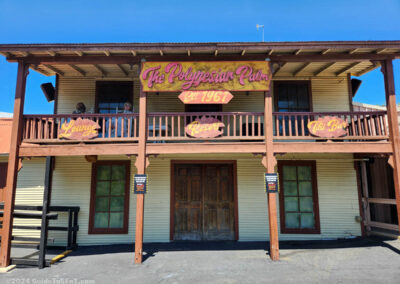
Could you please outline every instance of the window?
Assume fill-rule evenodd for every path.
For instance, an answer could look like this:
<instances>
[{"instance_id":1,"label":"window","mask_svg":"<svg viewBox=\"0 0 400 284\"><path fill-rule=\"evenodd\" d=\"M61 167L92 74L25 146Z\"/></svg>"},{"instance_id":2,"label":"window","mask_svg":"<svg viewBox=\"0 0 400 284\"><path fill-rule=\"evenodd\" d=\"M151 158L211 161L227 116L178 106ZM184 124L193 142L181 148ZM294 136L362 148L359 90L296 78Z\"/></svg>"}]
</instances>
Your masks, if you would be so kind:
<instances>
[{"instance_id":1,"label":"window","mask_svg":"<svg viewBox=\"0 0 400 284\"><path fill-rule=\"evenodd\" d=\"M319 214L316 175L316 166L315 161L279 161L278 165L279 169L280 186L281 190L280 195L280 210L281 232L284 233L297 233L301 234L306 233L320 234Z\"/></svg>"},{"instance_id":2,"label":"window","mask_svg":"<svg viewBox=\"0 0 400 284\"><path fill-rule=\"evenodd\" d=\"M98 81L96 84L96 111L99 113L113 113L122 112L125 103L128 102L132 104L133 100L133 87L132 82L121 81Z\"/></svg>"},{"instance_id":3,"label":"window","mask_svg":"<svg viewBox=\"0 0 400 284\"><path fill-rule=\"evenodd\" d=\"M310 81L281 81L283 82L275 81L274 84L276 105L276 111L281 112L310 112L311 110Z\"/></svg>"},{"instance_id":4,"label":"window","mask_svg":"<svg viewBox=\"0 0 400 284\"><path fill-rule=\"evenodd\" d=\"M312 111L311 92L311 85L309 81L274 81L275 107L276 112L308 112ZM308 118L303 116L304 125L301 127L302 116L291 115L289 116L277 116L279 123L279 128L276 130L279 131L279 135L283 135L284 131L288 134L290 128L292 129L291 136L296 136L296 122L299 136L308 135L308 131L307 126L308 122ZM303 128L305 133L301 133ZM289 127L290 123L292 127Z\"/></svg>"},{"instance_id":5,"label":"window","mask_svg":"<svg viewBox=\"0 0 400 284\"><path fill-rule=\"evenodd\" d=\"M91 199L90 210L89 233L96 234L115 234L119 233L121 234L128 233L129 192L130 162L128 161L99 161L94 163L92 169L92 178Z\"/></svg>"}]
</instances>

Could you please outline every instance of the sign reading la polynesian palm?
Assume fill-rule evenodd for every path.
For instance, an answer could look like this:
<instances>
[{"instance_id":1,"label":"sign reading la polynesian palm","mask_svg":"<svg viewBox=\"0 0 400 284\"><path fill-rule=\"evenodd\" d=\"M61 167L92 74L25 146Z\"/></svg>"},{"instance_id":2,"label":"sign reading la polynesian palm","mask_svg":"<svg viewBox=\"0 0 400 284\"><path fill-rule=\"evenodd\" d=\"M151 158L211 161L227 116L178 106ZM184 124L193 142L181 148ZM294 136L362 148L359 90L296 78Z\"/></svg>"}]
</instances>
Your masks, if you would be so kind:
<instances>
[{"instance_id":1,"label":"sign reading la polynesian palm","mask_svg":"<svg viewBox=\"0 0 400 284\"><path fill-rule=\"evenodd\" d=\"M341 137L347 135L346 127L348 127L348 123L342 119L338 117L328 116L318 118L318 120L310 121L307 126L309 131L312 135L324 138L336 138Z\"/></svg>"},{"instance_id":2,"label":"sign reading la polynesian palm","mask_svg":"<svg viewBox=\"0 0 400 284\"><path fill-rule=\"evenodd\" d=\"M270 63L266 61L198 61L196 62L143 62L140 76L143 92L172 92L193 90L202 91L218 90L223 91L270 91L271 74Z\"/></svg>"},{"instance_id":3,"label":"sign reading la polynesian palm","mask_svg":"<svg viewBox=\"0 0 400 284\"><path fill-rule=\"evenodd\" d=\"M62 124L59 134L59 139L63 138L71 140L87 140L92 139L98 136L98 129L100 129L99 124L91 120L87 119L77 118L76 120L72 120L68 122L67 121Z\"/></svg>"},{"instance_id":4,"label":"sign reading la polynesian palm","mask_svg":"<svg viewBox=\"0 0 400 284\"><path fill-rule=\"evenodd\" d=\"M196 119L187 125L186 124L185 130L187 135L194 138L214 138L219 136L223 134L223 130L220 129L225 126L223 122L219 121L217 118L204 116Z\"/></svg>"}]
</instances>

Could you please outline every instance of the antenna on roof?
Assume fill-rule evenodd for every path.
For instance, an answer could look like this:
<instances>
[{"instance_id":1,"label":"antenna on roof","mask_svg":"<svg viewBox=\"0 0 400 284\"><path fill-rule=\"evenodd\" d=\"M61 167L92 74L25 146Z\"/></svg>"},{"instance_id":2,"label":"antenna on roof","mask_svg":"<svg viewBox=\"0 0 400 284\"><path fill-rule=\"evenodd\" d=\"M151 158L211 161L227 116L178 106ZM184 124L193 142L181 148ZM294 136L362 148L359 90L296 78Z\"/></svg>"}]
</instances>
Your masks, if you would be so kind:
<instances>
[{"instance_id":1,"label":"antenna on roof","mask_svg":"<svg viewBox=\"0 0 400 284\"><path fill-rule=\"evenodd\" d=\"M264 42L264 25L257 24L256 27L258 31L260 28L262 28L262 42Z\"/></svg>"}]
</instances>

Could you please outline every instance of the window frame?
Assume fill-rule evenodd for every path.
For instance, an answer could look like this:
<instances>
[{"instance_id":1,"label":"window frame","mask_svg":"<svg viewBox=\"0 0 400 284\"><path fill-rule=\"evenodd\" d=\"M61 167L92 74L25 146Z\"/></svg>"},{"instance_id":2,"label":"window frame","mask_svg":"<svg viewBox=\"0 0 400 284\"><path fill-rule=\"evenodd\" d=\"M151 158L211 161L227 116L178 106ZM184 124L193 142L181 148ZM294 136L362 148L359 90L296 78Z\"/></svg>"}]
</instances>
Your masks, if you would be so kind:
<instances>
[{"instance_id":1,"label":"window frame","mask_svg":"<svg viewBox=\"0 0 400 284\"><path fill-rule=\"evenodd\" d=\"M279 182L280 186L279 198L280 212L280 230L282 234L320 234L320 221L319 210L318 187L317 183L316 160L292 160L286 161L278 161ZM313 205L314 215L314 223L315 225L313 229L303 228L296 229L292 228L286 228L285 217L284 192L283 173L283 166L311 166L312 190Z\"/></svg>"},{"instance_id":2,"label":"window frame","mask_svg":"<svg viewBox=\"0 0 400 284\"><path fill-rule=\"evenodd\" d=\"M305 84L308 86L309 106L309 112L313 112L312 88L311 84L311 80L278 80L273 82L274 106L275 110L275 112L279 112L278 101L278 86L281 85L296 85Z\"/></svg>"},{"instance_id":3,"label":"window frame","mask_svg":"<svg viewBox=\"0 0 400 284\"><path fill-rule=\"evenodd\" d=\"M88 234L128 234L129 215L130 185L130 174L131 176L130 167L130 160L101 160L103 161L98 161L92 164L91 189L90 203L89 222L89 227ZM97 167L100 165L124 165L126 170L125 188L124 213L124 223L122 228L94 228L95 208L96 187L97 177Z\"/></svg>"},{"instance_id":4,"label":"window frame","mask_svg":"<svg viewBox=\"0 0 400 284\"><path fill-rule=\"evenodd\" d=\"M99 113L99 90L101 85L108 85L106 84L115 85L126 85L130 86L129 90L130 94L129 93L130 99L128 102L130 102L134 107L134 95L133 91L134 85L133 81L96 81L95 94L95 109L94 107L95 113Z\"/></svg>"}]
</instances>

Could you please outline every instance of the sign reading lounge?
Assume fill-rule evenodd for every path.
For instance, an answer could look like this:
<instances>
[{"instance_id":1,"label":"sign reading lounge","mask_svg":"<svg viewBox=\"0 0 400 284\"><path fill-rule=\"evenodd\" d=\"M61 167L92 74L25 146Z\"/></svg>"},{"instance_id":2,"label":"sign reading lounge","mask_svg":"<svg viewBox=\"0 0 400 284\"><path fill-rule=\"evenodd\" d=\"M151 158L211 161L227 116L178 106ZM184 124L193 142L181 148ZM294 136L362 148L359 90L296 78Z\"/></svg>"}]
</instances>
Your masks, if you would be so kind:
<instances>
[{"instance_id":1,"label":"sign reading lounge","mask_svg":"<svg viewBox=\"0 0 400 284\"><path fill-rule=\"evenodd\" d=\"M192 90L215 90L238 91L269 91L270 87L271 73L269 62L265 61L198 61L194 62L146 62L142 63L140 78L144 92L172 92Z\"/></svg>"}]
</instances>

